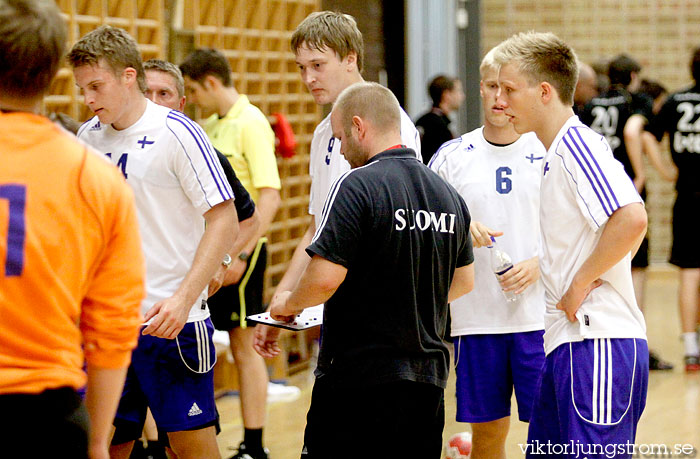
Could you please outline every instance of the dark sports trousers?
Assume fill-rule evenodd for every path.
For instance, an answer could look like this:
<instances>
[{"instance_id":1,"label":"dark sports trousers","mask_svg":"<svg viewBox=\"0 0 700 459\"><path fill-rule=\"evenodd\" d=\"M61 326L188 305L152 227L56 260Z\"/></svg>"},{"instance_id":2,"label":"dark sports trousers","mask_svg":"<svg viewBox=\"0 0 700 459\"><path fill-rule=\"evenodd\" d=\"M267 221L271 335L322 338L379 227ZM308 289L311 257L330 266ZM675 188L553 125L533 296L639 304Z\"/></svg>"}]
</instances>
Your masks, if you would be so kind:
<instances>
[{"instance_id":1,"label":"dark sports trousers","mask_svg":"<svg viewBox=\"0 0 700 459\"><path fill-rule=\"evenodd\" d=\"M267 261L267 244L263 242L257 245L255 250L247 261L247 266L242 278L238 283L222 287L211 297L207 301L214 326L217 330L230 331L243 325L255 327L255 323L248 323L244 317L264 312L266 307L263 301L264 277Z\"/></svg>"},{"instance_id":2,"label":"dark sports trousers","mask_svg":"<svg viewBox=\"0 0 700 459\"><path fill-rule=\"evenodd\" d=\"M0 457L29 459L53 457L58 458L87 459L89 424L87 411L79 395L71 388L64 387L45 391L39 394L16 394L0 395L0 407L5 415L0 423Z\"/></svg>"},{"instance_id":3,"label":"dark sports trousers","mask_svg":"<svg viewBox=\"0 0 700 459\"><path fill-rule=\"evenodd\" d=\"M673 240L670 260L670 263L684 269L700 268L700 240L697 233L697 225L695 221L700 204L700 193L686 192L680 191L674 204L672 222Z\"/></svg>"},{"instance_id":4,"label":"dark sports trousers","mask_svg":"<svg viewBox=\"0 0 700 459\"><path fill-rule=\"evenodd\" d=\"M640 245L638 250L633 258L630 265L634 268L644 268L648 267L649 263L649 241L648 237L645 237Z\"/></svg>"},{"instance_id":5,"label":"dark sports trousers","mask_svg":"<svg viewBox=\"0 0 700 459\"><path fill-rule=\"evenodd\" d=\"M442 451L442 435L444 427L444 390L438 386L410 381L401 381L364 387L339 386L327 375L316 379L313 389L311 404L307 417L302 459L384 459L389 458L416 459L440 459Z\"/></svg>"},{"instance_id":6,"label":"dark sports trousers","mask_svg":"<svg viewBox=\"0 0 700 459\"><path fill-rule=\"evenodd\" d=\"M631 261L631 266L634 268L647 268L649 265L649 233L647 233L644 238L638 250L634 256ZM640 194L643 200L646 201L647 196L645 187L643 188Z\"/></svg>"}]
</instances>

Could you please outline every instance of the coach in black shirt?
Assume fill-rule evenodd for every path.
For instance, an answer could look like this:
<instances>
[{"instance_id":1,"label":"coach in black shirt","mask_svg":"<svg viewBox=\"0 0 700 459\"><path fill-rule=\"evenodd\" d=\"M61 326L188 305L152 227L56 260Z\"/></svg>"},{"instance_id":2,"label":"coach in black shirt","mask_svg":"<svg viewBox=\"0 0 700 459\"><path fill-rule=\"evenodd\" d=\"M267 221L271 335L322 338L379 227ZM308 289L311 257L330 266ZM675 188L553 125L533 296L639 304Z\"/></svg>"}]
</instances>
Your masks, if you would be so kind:
<instances>
[{"instance_id":1,"label":"coach in black shirt","mask_svg":"<svg viewBox=\"0 0 700 459\"><path fill-rule=\"evenodd\" d=\"M322 220L307 252L312 258L296 289L274 297L269 311L275 319L289 319L307 307L325 302L323 335L310 410L308 414L303 458L398 457L427 459L440 457L444 417L443 394L448 375L449 355L444 340L448 301L467 293L473 286L472 248L468 230L470 222L468 208L456 191L416 159L414 152L400 145L400 108L392 92L376 83L357 83L340 94L331 116L333 135L341 140L341 152L353 167L334 184L327 199ZM256 335L256 348L264 357L276 354L278 330L261 326Z\"/></svg>"}]
</instances>

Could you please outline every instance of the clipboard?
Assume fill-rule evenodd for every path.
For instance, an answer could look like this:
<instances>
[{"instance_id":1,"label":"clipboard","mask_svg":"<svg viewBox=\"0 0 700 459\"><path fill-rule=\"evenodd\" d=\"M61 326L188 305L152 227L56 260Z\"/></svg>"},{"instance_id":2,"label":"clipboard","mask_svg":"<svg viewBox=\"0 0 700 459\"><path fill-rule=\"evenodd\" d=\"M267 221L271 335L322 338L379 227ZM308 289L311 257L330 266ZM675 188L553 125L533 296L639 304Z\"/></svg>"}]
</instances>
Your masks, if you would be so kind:
<instances>
[{"instance_id":1,"label":"clipboard","mask_svg":"<svg viewBox=\"0 0 700 459\"><path fill-rule=\"evenodd\" d=\"M323 321L323 311L324 305L319 305L307 308L299 314L296 317L292 322L288 322L278 321L272 318L268 312L247 316L246 320L253 322L272 326L289 330L296 331L312 328L321 325Z\"/></svg>"}]
</instances>

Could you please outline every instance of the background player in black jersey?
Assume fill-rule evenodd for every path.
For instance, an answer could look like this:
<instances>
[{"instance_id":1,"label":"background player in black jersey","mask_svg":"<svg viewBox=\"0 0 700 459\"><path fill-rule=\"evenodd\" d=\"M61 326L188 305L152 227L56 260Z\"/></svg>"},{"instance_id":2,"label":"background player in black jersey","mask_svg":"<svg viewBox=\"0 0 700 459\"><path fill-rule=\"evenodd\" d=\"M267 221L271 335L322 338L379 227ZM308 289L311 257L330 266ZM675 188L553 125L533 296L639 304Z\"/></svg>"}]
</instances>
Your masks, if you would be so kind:
<instances>
[{"instance_id":1,"label":"background player in black jersey","mask_svg":"<svg viewBox=\"0 0 700 459\"><path fill-rule=\"evenodd\" d=\"M666 158L662 156L659 144L653 134L647 130L642 132L642 141L643 151L649 162L657 171L664 180L675 182L678 172L676 167ZM647 95L653 102L652 111L655 118L660 110L668 98L668 90L657 81L642 79L638 93Z\"/></svg>"},{"instance_id":2,"label":"background player in black jersey","mask_svg":"<svg viewBox=\"0 0 700 459\"><path fill-rule=\"evenodd\" d=\"M461 82L458 78L442 75L438 75L431 80L428 86L428 93L432 101L431 109L418 118L415 124L420 134L423 159L426 166L432 157L442 144L453 139L455 135L449 127L451 121L448 115L454 111L458 110L465 98Z\"/></svg>"},{"instance_id":3,"label":"background player in black jersey","mask_svg":"<svg viewBox=\"0 0 700 459\"><path fill-rule=\"evenodd\" d=\"M622 163L627 173L633 181L642 198L646 198L644 165L642 157L642 142L645 125L653 118L653 100L645 94L637 93L641 82L640 74L641 67L637 61L625 54L620 54L610 61L608 71L610 86L608 90L590 100L580 115L581 121L606 138L616 159ZM648 239L646 236L632 262L632 271L635 294L639 306L644 312L644 290L646 282L646 269L648 265ZM669 370L673 368L671 364L658 358L654 352L650 351L650 370Z\"/></svg>"},{"instance_id":4,"label":"background player in black jersey","mask_svg":"<svg viewBox=\"0 0 700 459\"><path fill-rule=\"evenodd\" d=\"M700 182L696 179L700 171L700 48L696 48L692 56L690 66L694 82L692 86L670 95L649 128L659 141L668 132L671 155L678 170L676 185L677 195L673 210L673 241L670 262L680 268L679 302L685 354L685 371L700 371L700 351L697 340L698 336L695 330L698 310L700 279L700 241L698 240L695 219L700 208Z\"/></svg>"}]
</instances>

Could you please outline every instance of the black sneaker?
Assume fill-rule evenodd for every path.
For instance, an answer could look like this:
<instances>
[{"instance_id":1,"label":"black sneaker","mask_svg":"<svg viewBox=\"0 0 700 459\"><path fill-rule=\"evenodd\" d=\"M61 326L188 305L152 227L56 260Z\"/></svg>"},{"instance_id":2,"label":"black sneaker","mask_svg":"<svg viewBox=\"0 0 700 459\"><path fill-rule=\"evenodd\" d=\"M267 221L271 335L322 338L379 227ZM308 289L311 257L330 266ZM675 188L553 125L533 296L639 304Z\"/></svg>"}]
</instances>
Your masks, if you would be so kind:
<instances>
[{"instance_id":1,"label":"black sneaker","mask_svg":"<svg viewBox=\"0 0 700 459\"><path fill-rule=\"evenodd\" d=\"M653 351L649 351L649 369L653 371L666 371L671 370L675 367L671 363L663 360Z\"/></svg>"},{"instance_id":2,"label":"black sneaker","mask_svg":"<svg viewBox=\"0 0 700 459\"><path fill-rule=\"evenodd\" d=\"M260 451L254 453L254 452L246 447L245 443L241 442L238 447L238 451L235 455L230 457L229 459L269 459L269 450L266 448L264 448Z\"/></svg>"},{"instance_id":3,"label":"black sneaker","mask_svg":"<svg viewBox=\"0 0 700 459\"><path fill-rule=\"evenodd\" d=\"M134 443L129 459L147 459L146 452L143 443L141 439L137 439Z\"/></svg>"},{"instance_id":4,"label":"black sneaker","mask_svg":"<svg viewBox=\"0 0 700 459\"><path fill-rule=\"evenodd\" d=\"M145 450L145 455L146 459L168 459L165 449L164 445L158 441L148 441Z\"/></svg>"}]
</instances>

